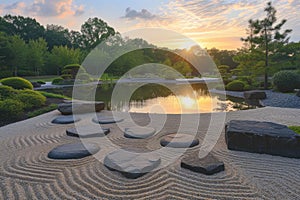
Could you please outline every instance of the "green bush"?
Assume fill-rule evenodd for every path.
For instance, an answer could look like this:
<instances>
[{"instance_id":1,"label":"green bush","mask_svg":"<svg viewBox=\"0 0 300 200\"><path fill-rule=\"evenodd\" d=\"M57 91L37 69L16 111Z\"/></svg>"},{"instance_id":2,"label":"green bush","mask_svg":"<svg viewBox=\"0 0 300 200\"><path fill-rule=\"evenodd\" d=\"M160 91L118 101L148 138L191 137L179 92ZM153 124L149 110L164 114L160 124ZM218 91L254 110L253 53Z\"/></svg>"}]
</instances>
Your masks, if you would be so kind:
<instances>
[{"instance_id":1,"label":"green bush","mask_svg":"<svg viewBox=\"0 0 300 200\"><path fill-rule=\"evenodd\" d=\"M244 90L245 91L256 89L252 86L247 84L246 84L245 83Z\"/></svg>"},{"instance_id":2,"label":"green bush","mask_svg":"<svg viewBox=\"0 0 300 200\"><path fill-rule=\"evenodd\" d=\"M10 99L5 99L7 100L0 101L0 117L1 121L8 121L12 119L18 119L22 116L24 108L24 104L18 100Z\"/></svg>"},{"instance_id":3,"label":"green bush","mask_svg":"<svg viewBox=\"0 0 300 200\"><path fill-rule=\"evenodd\" d=\"M59 85L63 83L64 79L59 77L60 78L57 78L53 79L52 84L55 85Z\"/></svg>"},{"instance_id":4,"label":"green bush","mask_svg":"<svg viewBox=\"0 0 300 200\"><path fill-rule=\"evenodd\" d=\"M40 92L29 90L22 90L17 94L16 98L22 102L24 103L24 109L28 110L28 109L41 107L41 106L45 104L46 100L46 97L39 93Z\"/></svg>"},{"instance_id":5,"label":"green bush","mask_svg":"<svg viewBox=\"0 0 300 200\"><path fill-rule=\"evenodd\" d=\"M39 93L48 98L52 98L65 99L72 99L68 97L60 94L57 94L43 91L39 91Z\"/></svg>"},{"instance_id":6,"label":"green bush","mask_svg":"<svg viewBox=\"0 0 300 200\"><path fill-rule=\"evenodd\" d=\"M31 90L33 89L33 85L28 80L18 77L8 77L10 78L5 78L1 80L0 81L3 85L11 86L12 88L17 89L31 89Z\"/></svg>"},{"instance_id":7,"label":"green bush","mask_svg":"<svg viewBox=\"0 0 300 200\"><path fill-rule=\"evenodd\" d=\"M69 79L75 79L78 72L79 70L81 73L85 73L86 72L84 68L81 65L77 64L72 64L64 66L62 72L62 76L65 75L70 75L71 78Z\"/></svg>"},{"instance_id":8,"label":"green bush","mask_svg":"<svg viewBox=\"0 0 300 200\"><path fill-rule=\"evenodd\" d=\"M13 98L17 93L17 91L11 87L3 85L0 85L0 100L3 100L7 98Z\"/></svg>"},{"instance_id":9,"label":"green bush","mask_svg":"<svg viewBox=\"0 0 300 200\"><path fill-rule=\"evenodd\" d=\"M298 87L300 87L300 75L292 71L281 71L276 73L275 73L273 77L273 84L278 91L283 92L292 92Z\"/></svg>"},{"instance_id":10,"label":"green bush","mask_svg":"<svg viewBox=\"0 0 300 200\"><path fill-rule=\"evenodd\" d=\"M33 117L49 112L53 110L57 109L57 104L52 104L46 107L41 108L28 113L27 116L31 118L32 117Z\"/></svg>"},{"instance_id":11,"label":"green bush","mask_svg":"<svg viewBox=\"0 0 300 200\"><path fill-rule=\"evenodd\" d=\"M65 80L71 80L72 78L73 77L69 74L62 74L61 77Z\"/></svg>"},{"instance_id":12,"label":"green bush","mask_svg":"<svg viewBox=\"0 0 300 200\"><path fill-rule=\"evenodd\" d=\"M249 84L247 85L252 85L253 79L249 76L240 76L236 79L242 81L243 82Z\"/></svg>"},{"instance_id":13,"label":"green bush","mask_svg":"<svg viewBox=\"0 0 300 200\"><path fill-rule=\"evenodd\" d=\"M63 70L68 70L66 69L73 70L77 70L78 71L81 67L81 65L77 64L70 64L65 66L64 65Z\"/></svg>"},{"instance_id":14,"label":"green bush","mask_svg":"<svg viewBox=\"0 0 300 200\"><path fill-rule=\"evenodd\" d=\"M86 73L81 73L77 75L76 78L80 80L90 81L91 79L90 75Z\"/></svg>"},{"instance_id":15,"label":"green bush","mask_svg":"<svg viewBox=\"0 0 300 200\"><path fill-rule=\"evenodd\" d=\"M245 85L247 85L243 82L238 80L235 80L231 82L226 85L226 90L233 91L244 91Z\"/></svg>"}]
</instances>

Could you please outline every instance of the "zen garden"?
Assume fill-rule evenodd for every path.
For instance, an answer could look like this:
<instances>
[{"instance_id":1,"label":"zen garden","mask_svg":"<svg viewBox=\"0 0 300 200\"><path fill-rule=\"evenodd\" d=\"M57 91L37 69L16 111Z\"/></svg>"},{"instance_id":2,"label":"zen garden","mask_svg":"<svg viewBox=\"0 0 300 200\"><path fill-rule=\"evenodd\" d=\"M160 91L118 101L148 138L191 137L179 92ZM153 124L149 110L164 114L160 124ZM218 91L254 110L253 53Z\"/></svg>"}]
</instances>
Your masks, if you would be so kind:
<instances>
[{"instance_id":1,"label":"zen garden","mask_svg":"<svg viewBox=\"0 0 300 200\"><path fill-rule=\"evenodd\" d=\"M12 5L0 4L0 9L11 11L0 17L0 164L0 199L300 199L300 41L294 36L293 18L285 19L278 2L274 1L255 7L256 13L242 22L244 31L238 39L241 44L236 50L203 46L178 30L164 27L155 28L147 27L149 21L170 19L150 13L146 8L139 11L127 7L125 16L117 18L129 24L136 20L145 21L144 27L123 34L100 17L89 17L76 31L60 25L46 23L45 18L16 14L17 9L31 10L20 2ZM195 9L209 9L202 5L185 3L181 6L193 13ZM31 8L52 9L51 3L34 1ZM230 14L231 18L254 4L236 1L246 7ZM172 39L189 44L175 47L167 44ZM293 1L290 6L300 7L299 2ZM236 8L224 1L229 10ZM76 10L73 17L80 17ZM209 7L213 1L207 1ZM82 8L74 6L69 9Z\"/></svg>"}]
</instances>

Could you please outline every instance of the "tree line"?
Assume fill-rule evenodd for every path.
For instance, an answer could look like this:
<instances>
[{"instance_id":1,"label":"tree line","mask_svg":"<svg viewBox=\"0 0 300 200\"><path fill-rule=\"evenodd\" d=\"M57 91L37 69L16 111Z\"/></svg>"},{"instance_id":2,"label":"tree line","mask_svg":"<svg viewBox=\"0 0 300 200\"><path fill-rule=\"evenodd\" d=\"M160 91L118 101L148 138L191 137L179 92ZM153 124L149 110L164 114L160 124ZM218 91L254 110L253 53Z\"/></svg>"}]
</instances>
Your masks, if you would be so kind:
<instances>
[{"instance_id":1,"label":"tree line","mask_svg":"<svg viewBox=\"0 0 300 200\"><path fill-rule=\"evenodd\" d=\"M300 70L300 42L289 42L290 37L289 35L292 31L292 29L286 29L282 30L287 21L286 19L278 20L276 15L277 11L270 1L269 1L264 9L266 16L262 19L251 19L248 21L247 38L240 38L244 42L244 46L238 50L237 55L232 58L237 63L239 63L237 67L231 71L231 74L242 76L248 76L252 78L260 76L263 76L264 82L264 88L267 89L269 84L269 77L278 71L287 70Z\"/></svg>"},{"instance_id":2,"label":"tree line","mask_svg":"<svg viewBox=\"0 0 300 200\"><path fill-rule=\"evenodd\" d=\"M192 51L180 50L158 50L157 47L140 38L134 39L124 38L104 21L98 18L90 18L82 25L80 31L69 30L61 26L52 24L43 26L33 18L18 16L6 15L0 18L0 77L17 76L52 75L56 74L60 75L64 66L70 64L79 64L83 62L87 55L95 58L96 67L87 69L87 72L93 74L98 73L94 70L100 67L99 60L102 62L109 60L112 55L120 54L127 49L145 49L130 52L111 63L107 71L110 75L120 76L132 68L145 63L158 63L165 64L174 68L184 75L189 74L197 75L195 68L183 58L176 54L192 54ZM234 68L236 64L232 62L232 57L235 53L231 51L220 50L214 48L210 52L216 62L228 65ZM204 68L208 68L212 65L207 58L206 54L199 59L204 63ZM110 45L102 42L108 39L110 36L114 36L113 41L109 41ZM101 47L96 47L101 43Z\"/></svg>"},{"instance_id":3,"label":"tree line","mask_svg":"<svg viewBox=\"0 0 300 200\"><path fill-rule=\"evenodd\" d=\"M289 42L290 29L282 30L286 20L284 19L278 22L276 15L276 10L270 1L264 9L266 16L262 19L250 19L247 31L247 37L243 38L244 46L236 50L220 50L216 48L207 49L194 58L195 46L188 50L184 49L170 50L171 49L160 50L155 46L140 38L134 39L124 38L104 21L98 18L91 18L82 24L80 31L69 30L61 26L51 24L44 27L34 19L29 17L6 15L0 18L0 77L16 75L21 76L36 75L61 74L63 66L70 64L86 64L87 72L93 74L97 74L97 70L102 66L109 65L106 72L114 76L121 76L132 68L145 63L161 63L172 67L184 75L189 75L198 76L197 71L193 63L188 62L187 60L197 60L196 64L201 68L201 72L213 73L212 65L214 65L208 57L210 55L219 70L225 81L233 76L247 76L250 80L259 77L264 77L264 87L268 84L269 76L281 70L300 70L300 42ZM106 63L115 55L123 55L111 63ZM127 49L140 49L135 51L123 54ZM114 36L112 40L102 43L113 35ZM83 62L87 55L88 55L88 62ZM97 46L101 43L101 47Z\"/></svg>"},{"instance_id":4,"label":"tree line","mask_svg":"<svg viewBox=\"0 0 300 200\"><path fill-rule=\"evenodd\" d=\"M88 19L81 27L80 31L69 30L61 26L50 24L45 27L32 18L20 16L4 15L6 16L0 17L0 62L1 76L14 75L30 75L53 74L60 74L63 66L72 63L81 63L90 50L109 37L116 34L115 30L102 20L96 17Z\"/></svg>"}]
</instances>

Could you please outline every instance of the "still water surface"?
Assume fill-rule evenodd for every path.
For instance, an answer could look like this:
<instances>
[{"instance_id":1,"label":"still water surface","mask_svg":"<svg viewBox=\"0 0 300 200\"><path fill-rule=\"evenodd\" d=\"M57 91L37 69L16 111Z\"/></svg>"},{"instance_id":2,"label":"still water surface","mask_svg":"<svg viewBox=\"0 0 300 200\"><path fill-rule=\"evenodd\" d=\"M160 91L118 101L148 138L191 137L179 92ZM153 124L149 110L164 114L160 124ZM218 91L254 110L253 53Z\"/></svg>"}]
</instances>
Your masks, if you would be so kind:
<instances>
[{"instance_id":1,"label":"still water surface","mask_svg":"<svg viewBox=\"0 0 300 200\"><path fill-rule=\"evenodd\" d=\"M240 109L245 104L239 99L225 99L224 96L216 94L210 94L205 84L174 84L170 85L166 84L152 84L144 84L143 86L130 84L118 84L117 86L114 84L103 84L98 86L95 93L92 87L86 86L77 86L76 89L81 95L82 99L88 99L95 98L96 101L105 101L106 109L111 110L127 112L152 113L184 114L195 113L222 112L232 111ZM73 90L70 88L48 89L47 91L66 95L71 97Z\"/></svg>"}]
</instances>

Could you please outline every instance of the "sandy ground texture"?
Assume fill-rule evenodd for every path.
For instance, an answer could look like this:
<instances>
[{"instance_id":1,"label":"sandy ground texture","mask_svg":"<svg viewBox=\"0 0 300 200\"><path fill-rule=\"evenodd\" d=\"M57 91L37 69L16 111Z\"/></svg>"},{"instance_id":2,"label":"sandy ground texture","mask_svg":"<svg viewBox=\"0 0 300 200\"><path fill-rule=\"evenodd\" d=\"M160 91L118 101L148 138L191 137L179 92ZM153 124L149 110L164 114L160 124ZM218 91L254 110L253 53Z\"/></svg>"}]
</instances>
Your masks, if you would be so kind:
<instances>
[{"instance_id":1,"label":"sandy ground texture","mask_svg":"<svg viewBox=\"0 0 300 200\"><path fill-rule=\"evenodd\" d=\"M196 137L203 142L207 134L219 127L223 127L221 135L211 153L224 162L226 171L210 176L196 173L180 167L180 157L175 159L171 151L162 155L162 163L168 163L157 170L147 174L137 179L127 179L117 172L110 171L100 162L108 152L110 146L117 146L134 148L143 151L152 151L160 149L159 141L162 136L176 131L182 122L182 116L178 115L159 116L165 118L166 122L158 124L156 128L162 127L156 135L148 139L136 140L125 138L122 132L116 124L108 124L103 126L111 128L111 133L106 137L111 142L101 143L101 149L96 155L77 160L53 160L46 157L49 151L59 145L75 142L81 140L66 135L65 130L73 125L62 125L52 124L50 120L59 115L58 110L31 119L6 126L0 128L0 199L300 199L300 159L294 159L275 156L234 151L227 150L224 137L223 114L216 114L212 120L212 114L189 115L185 122L188 126L181 130L187 133L196 132ZM295 109L266 107L260 109L232 112L227 113L225 120L240 119L268 121L291 125L300 125L300 109ZM132 119L139 125L147 125L154 115L140 114L131 114ZM91 123L91 115L81 115L82 120L76 123L79 126ZM196 146L184 153L188 153L199 150L200 146ZM200 122L196 130L191 129L195 122ZM110 112L103 112L103 116ZM99 140L95 137L93 141ZM122 123L127 123L125 119Z\"/></svg>"}]
</instances>

